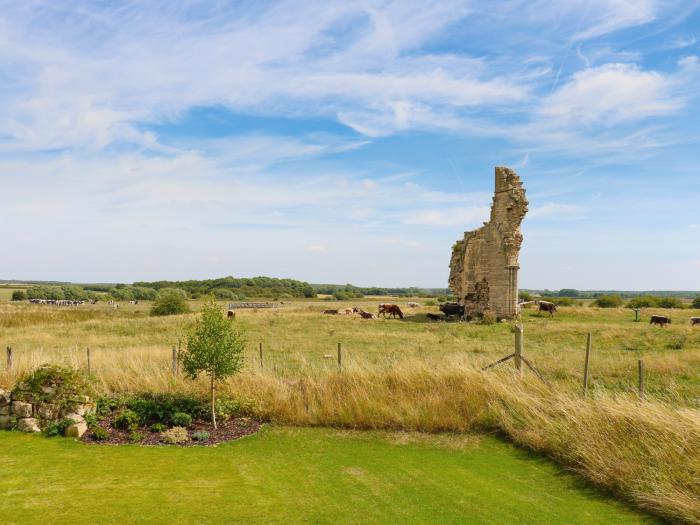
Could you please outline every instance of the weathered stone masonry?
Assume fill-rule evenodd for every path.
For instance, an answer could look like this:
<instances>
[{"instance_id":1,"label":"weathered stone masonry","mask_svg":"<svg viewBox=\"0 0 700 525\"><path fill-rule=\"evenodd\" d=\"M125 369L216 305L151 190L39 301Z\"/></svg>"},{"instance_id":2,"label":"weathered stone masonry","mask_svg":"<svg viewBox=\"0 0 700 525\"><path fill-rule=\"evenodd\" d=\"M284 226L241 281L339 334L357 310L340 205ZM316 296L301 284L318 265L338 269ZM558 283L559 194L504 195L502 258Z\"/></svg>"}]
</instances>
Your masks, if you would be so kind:
<instances>
[{"instance_id":1,"label":"weathered stone masonry","mask_svg":"<svg viewBox=\"0 0 700 525\"><path fill-rule=\"evenodd\" d=\"M512 318L518 314L518 276L519 264L518 257L523 238L520 229L521 222L528 210L528 203L521 180L513 170L503 167L495 167L495 192L491 209L490 221L474 231L465 232L464 238L456 242L453 248L450 266L449 286L460 302L465 305L465 317L472 317L490 311L500 318Z\"/></svg>"}]
</instances>

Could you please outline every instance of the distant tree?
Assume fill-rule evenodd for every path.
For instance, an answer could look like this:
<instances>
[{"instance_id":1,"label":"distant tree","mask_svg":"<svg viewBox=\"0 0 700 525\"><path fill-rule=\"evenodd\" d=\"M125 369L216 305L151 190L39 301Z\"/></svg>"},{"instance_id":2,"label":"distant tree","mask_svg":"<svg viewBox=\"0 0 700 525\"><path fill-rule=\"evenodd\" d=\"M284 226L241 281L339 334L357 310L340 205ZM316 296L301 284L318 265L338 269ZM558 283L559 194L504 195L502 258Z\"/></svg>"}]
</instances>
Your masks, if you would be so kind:
<instances>
[{"instance_id":1,"label":"distant tree","mask_svg":"<svg viewBox=\"0 0 700 525\"><path fill-rule=\"evenodd\" d=\"M602 295L597 298L594 302L595 306L603 308L615 308L620 307L623 303L622 298L617 295Z\"/></svg>"},{"instance_id":2,"label":"distant tree","mask_svg":"<svg viewBox=\"0 0 700 525\"><path fill-rule=\"evenodd\" d=\"M659 304L659 298L653 296L648 295L636 297L632 299L627 303L627 307L632 309L638 308L657 307Z\"/></svg>"},{"instance_id":3,"label":"distant tree","mask_svg":"<svg viewBox=\"0 0 700 525\"><path fill-rule=\"evenodd\" d=\"M684 303L680 298L676 297L664 297L659 299L658 306L662 308L684 308Z\"/></svg>"},{"instance_id":4,"label":"distant tree","mask_svg":"<svg viewBox=\"0 0 700 525\"><path fill-rule=\"evenodd\" d=\"M559 297L577 298L580 296L580 292L578 290L574 289L560 289L558 293Z\"/></svg>"},{"instance_id":5,"label":"distant tree","mask_svg":"<svg viewBox=\"0 0 700 525\"><path fill-rule=\"evenodd\" d=\"M27 300L27 295L26 291L22 290L14 290L12 293L11 300L14 301L22 301Z\"/></svg>"},{"instance_id":6,"label":"distant tree","mask_svg":"<svg viewBox=\"0 0 700 525\"><path fill-rule=\"evenodd\" d=\"M528 302L533 300L533 297L531 293L524 291L519 291L519 302Z\"/></svg>"},{"instance_id":7,"label":"distant tree","mask_svg":"<svg viewBox=\"0 0 700 525\"><path fill-rule=\"evenodd\" d=\"M156 316L163 316L179 314L188 312L189 308L185 299L182 294L175 290L171 289L165 289L160 292L151 309L151 315Z\"/></svg>"},{"instance_id":8,"label":"distant tree","mask_svg":"<svg viewBox=\"0 0 700 525\"><path fill-rule=\"evenodd\" d=\"M700 309L700 296L699 296L695 298L692 303L692 307L696 309Z\"/></svg>"},{"instance_id":9,"label":"distant tree","mask_svg":"<svg viewBox=\"0 0 700 525\"><path fill-rule=\"evenodd\" d=\"M179 357L183 365L183 369L189 378L195 379L202 373L209 376L210 384L211 419L213 426L217 428L215 407L216 403L216 382L224 380L241 369L243 362L243 354L246 342L244 333L240 325L227 319L222 308L211 298L204 306L201 312L201 316L189 332L185 347Z\"/></svg>"}]
</instances>

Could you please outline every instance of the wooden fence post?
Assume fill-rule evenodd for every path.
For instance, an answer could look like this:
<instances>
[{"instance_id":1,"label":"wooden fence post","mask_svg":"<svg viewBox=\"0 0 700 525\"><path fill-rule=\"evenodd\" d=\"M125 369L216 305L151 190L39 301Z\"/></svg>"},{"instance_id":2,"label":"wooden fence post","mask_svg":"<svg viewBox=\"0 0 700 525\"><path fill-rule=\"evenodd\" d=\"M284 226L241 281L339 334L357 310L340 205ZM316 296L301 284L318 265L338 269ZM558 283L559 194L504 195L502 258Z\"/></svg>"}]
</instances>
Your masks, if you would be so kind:
<instances>
[{"instance_id":1,"label":"wooden fence post","mask_svg":"<svg viewBox=\"0 0 700 525\"><path fill-rule=\"evenodd\" d=\"M342 372L342 349L341 344L339 341L337 344L337 356L338 370Z\"/></svg>"},{"instance_id":2,"label":"wooden fence post","mask_svg":"<svg viewBox=\"0 0 700 525\"><path fill-rule=\"evenodd\" d=\"M179 357L181 354L181 339L178 339L178 346L177 353L178 359L176 362L176 371L179 375Z\"/></svg>"},{"instance_id":3,"label":"wooden fence post","mask_svg":"<svg viewBox=\"0 0 700 525\"><path fill-rule=\"evenodd\" d=\"M642 359L638 359L638 367L639 389L639 395L640 399L645 399L644 371L644 363Z\"/></svg>"},{"instance_id":4,"label":"wooden fence post","mask_svg":"<svg viewBox=\"0 0 700 525\"><path fill-rule=\"evenodd\" d=\"M175 345L173 345L172 348L172 373L177 376L177 350Z\"/></svg>"},{"instance_id":5,"label":"wooden fence post","mask_svg":"<svg viewBox=\"0 0 700 525\"><path fill-rule=\"evenodd\" d=\"M586 350L585 357L584 369L583 382L583 394L586 398L588 391L589 365L590 355L592 344L592 334L589 332L587 336Z\"/></svg>"},{"instance_id":6,"label":"wooden fence post","mask_svg":"<svg viewBox=\"0 0 700 525\"><path fill-rule=\"evenodd\" d=\"M260 367L262 368L264 367L263 352L263 343L261 342L259 342L259 357Z\"/></svg>"},{"instance_id":7,"label":"wooden fence post","mask_svg":"<svg viewBox=\"0 0 700 525\"><path fill-rule=\"evenodd\" d=\"M90 349L88 346L86 350L87 362L87 373L90 374L91 372L91 358Z\"/></svg>"},{"instance_id":8,"label":"wooden fence post","mask_svg":"<svg viewBox=\"0 0 700 525\"><path fill-rule=\"evenodd\" d=\"M516 370L521 371L522 367L522 357L524 344L523 337L523 326L520 324L515 324L515 344L514 361Z\"/></svg>"},{"instance_id":9,"label":"wooden fence post","mask_svg":"<svg viewBox=\"0 0 700 525\"><path fill-rule=\"evenodd\" d=\"M11 371L13 362L13 357L12 348L8 346L6 350L7 354L7 371Z\"/></svg>"}]
</instances>

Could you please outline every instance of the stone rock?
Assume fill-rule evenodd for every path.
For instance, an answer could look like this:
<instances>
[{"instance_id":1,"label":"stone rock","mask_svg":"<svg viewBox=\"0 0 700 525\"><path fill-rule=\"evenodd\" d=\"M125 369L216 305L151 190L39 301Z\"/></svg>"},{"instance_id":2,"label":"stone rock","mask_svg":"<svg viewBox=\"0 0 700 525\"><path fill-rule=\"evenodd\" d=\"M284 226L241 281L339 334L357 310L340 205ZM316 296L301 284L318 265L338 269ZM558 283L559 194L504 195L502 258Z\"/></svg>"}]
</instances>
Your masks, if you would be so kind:
<instances>
[{"instance_id":1,"label":"stone rock","mask_svg":"<svg viewBox=\"0 0 700 525\"><path fill-rule=\"evenodd\" d=\"M10 394L11 393L0 388L0 407L6 406L10 404L11 399Z\"/></svg>"},{"instance_id":2,"label":"stone rock","mask_svg":"<svg viewBox=\"0 0 700 525\"><path fill-rule=\"evenodd\" d=\"M79 404L81 405L77 405L74 412L79 415L81 416L85 416L87 414L94 412L94 405L90 404Z\"/></svg>"},{"instance_id":3,"label":"stone rock","mask_svg":"<svg viewBox=\"0 0 700 525\"><path fill-rule=\"evenodd\" d=\"M25 432L40 432L41 430L38 424L38 421L34 418L22 418L17 421L17 426L18 430Z\"/></svg>"},{"instance_id":4,"label":"stone rock","mask_svg":"<svg viewBox=\"0 0 700 525\"><path fill-rule=\"evenodd\" d=\"M31 403L20 401L12 401L12 413L18 417L23 418L31 418L33 411L33 407Z\"/></svg>"},{"instance_id":5,"label":"stone rock","mask_svg":"<svg viewBox=\"0 0 700 525\"><path fill-rule=\"evenodd\" d=\"M72 437L79 438L88 430L87 424L82 416L78 414L70 414L65 417L74 422L66 428L65 433L65 437Z\"/></svg>"},{"instance_id":6,"label":"stone rock","mask_svg":"<svg viewBox=\"0 0 700 525\"><path fill-rule=\"evenodd\" d=\"M4 430L8 430L13 428L15 422L15 418L13 416L5 415L0 415L0 429Z\"/></svg>"},{"instance_id":7,"label":"stone rock","mask_svg":"<svg viewBox=\"0 0 700 525\"><path fill-rule=\"evenodd\" d=\"M495 192L491 209L490 221L474 231L465 232L464 237L453 246L450 268L449 286L465 309L465 316L470 317L491 311L499 318L513 318L519 313L518 298L518 274L519 266L518 257L523 238L519 227L528 209L528 203L521 180L514 171L504 167L495 167Z\"/></svg>"},{"instance_id":8,"label":"stone rock","mask_svg":"<svg viewBox=\"0 0 700 525\"><path fill-rule=\"evenodd\" d=\"M8 405L4 405L6 406L0 406L0 415L4 415L6 416L10 415L10 406Z\"/></svg>"},{"instance_id":9,"label":"stone rock","mask_svg":"<svg viewBox=\"0 0 700 525\"><path fill-rule=\"evenodd\" d=\"M41 389L44 394L51 395L55 394L56 390L54 387L50 386L42 386Z\"/></svg>"},{"instance_id":10,"label":"stone rock","mask_svg":"<svg viewBox=\"0 0 700 525\"><path fill-rule=\"evenodd\" d=\"M45 420L53 420L58 418L59 412L59 407L53 404L43 403L36 406L36 414L41 418Z\"/></svg>"}]
</instances>

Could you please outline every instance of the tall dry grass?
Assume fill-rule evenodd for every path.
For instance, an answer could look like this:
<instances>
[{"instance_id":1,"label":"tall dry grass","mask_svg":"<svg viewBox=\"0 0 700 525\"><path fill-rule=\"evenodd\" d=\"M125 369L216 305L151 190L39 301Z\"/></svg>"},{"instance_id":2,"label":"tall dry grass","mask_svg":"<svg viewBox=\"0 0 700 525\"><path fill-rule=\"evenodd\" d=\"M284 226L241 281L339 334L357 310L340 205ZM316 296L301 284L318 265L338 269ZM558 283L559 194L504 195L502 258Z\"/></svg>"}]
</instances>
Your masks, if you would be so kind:
<instances>
[{"instance_id":1,"label":"tall dry grass","mask_svg":"<svg viewBox=\"0 0 700 525\"><path fill-rule=\"evenodd\" d=\"M325 426L359 429L413 430L427 432L498 432L521 446L546 455L599 486L616 494L641 508L668 519L691 523L700 523L700 415L697 410L677 407L658 401L642 401L631 395L611 395L602 390L594 390L590 399L549 389L527 374L519 375L510 369L482 372L466 363L455 360L437 366L421 360L404 360L391 367L350 365L340 373L324 369L294 377L280 377L270 370L251 367L221 386L220 394L249 400L258 416L277 423L302 426ZM164 351L161 359L154 360L151 351L134 351L122 356L119 366L104 367L94 375L101 392L186 392L201 396L207 396L207 381L191 381L173 375L168 365L169 353ZM5 373L0 380L7 382L16 378Z\"/></svg>"}]
</instances>

